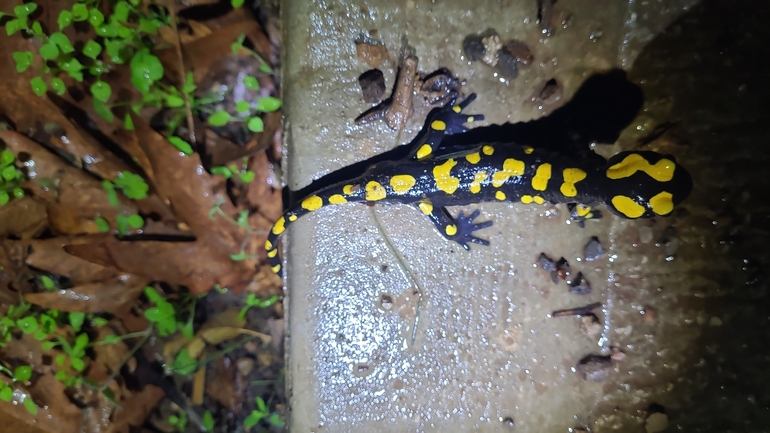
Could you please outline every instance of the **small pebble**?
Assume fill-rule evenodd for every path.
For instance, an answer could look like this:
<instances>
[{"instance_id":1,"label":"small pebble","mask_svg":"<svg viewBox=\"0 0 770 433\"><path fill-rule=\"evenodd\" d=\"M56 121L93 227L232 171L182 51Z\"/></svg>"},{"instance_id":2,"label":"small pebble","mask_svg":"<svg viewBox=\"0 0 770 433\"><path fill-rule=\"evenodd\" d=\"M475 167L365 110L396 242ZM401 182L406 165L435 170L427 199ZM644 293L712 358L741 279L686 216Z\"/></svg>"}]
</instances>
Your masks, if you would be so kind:
<instances>
[{"instance_id":1,"label":"small pebble","mask_svg":"<svg viewBox=\"0 0 770 433\"><path fill-rule=\"evenodd\" d=\"M596 382L601 382L607 379L613 366L612 358L608 356L603 356L595 354L591 354L581 359L576 367L577 371L582 375L585 380Z\"/></svg>"},{"instance_id":2,"label":"small pebble","mask_svg":"<svg viewBox=\"0 0 770 433\"><path fill-rule=\"evenodd\" d=\"M604 248L597 237L593 236L589 241L584 248L584 259L587 261L593 261L599 259L605 252Z\"/></svg>"},{"instance_id":3,"label":"small pebble","mask_svg":"<svg viewBox=\"0 0 770 433\"><path fill-rule=\"evenodd\" d=\"M659 413L654 413L648 416L645 421L645 429L646 433L656 433L665 431L668 427L668 418L666 414L657 412Z\"/></svg>"},{"instance_id":4,"label":"small pebble","mask_svg":"<svg viewBox=\"0 0 770 433\"><path fill-rule=\"evenodd\" d=\"M638 234L640 242L644 244L651 242L653 237L652 229L649 227L643 226L645 227L640 227L638 230Z\"/></svg>"},{"instance_id":5,"label":"small pebble","mask_svg":"<svg viewBox=\"0 0 770 433\"><path fill-rule=\"evenodd\" d=\"M247 377L253 369L254 365L254 360L250 358L246 357L242 357L237 360L236 364L238 369L242 376Z\"/></svg>"},{"instance_id":6,"label":"small pebble","mask_svg":"<svg viewBox=\"0 0 770 433\"><path fill-rule=\"evenodd\" d=\"M380 102L386 90L385 81L383 73L377 69L372 69L360 75L358 79L363 95L365 102L375 104Z\"/></svg>"}]
</instances>

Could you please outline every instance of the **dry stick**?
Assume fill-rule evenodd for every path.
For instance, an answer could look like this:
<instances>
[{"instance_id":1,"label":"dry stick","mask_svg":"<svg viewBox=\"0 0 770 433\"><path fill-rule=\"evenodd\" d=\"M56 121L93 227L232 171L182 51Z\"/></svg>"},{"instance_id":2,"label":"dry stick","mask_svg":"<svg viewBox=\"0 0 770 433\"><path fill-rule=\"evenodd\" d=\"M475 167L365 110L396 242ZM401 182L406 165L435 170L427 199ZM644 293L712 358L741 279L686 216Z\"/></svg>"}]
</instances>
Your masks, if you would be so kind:
<instances>
[{"instance_id":1,"label":"dry stick","mask_svg":"<svg viewBox=\"0 0 770 433\"><path fill-rule=\"evenodd\" d=\"M418 294L418 301L415 313L415 319L414 319L410 346L413 346L415 341L419 323L423 298L423 293L422 289L412 275L407 266L404 262L401 256L395 248L384 230L374 209L374 207L370 207L370 211L380 234L383 238L386 244L398 263L399 264L399 268L406 279L411 282L410 287L416 287Z\"/></svg>"}]
</instances>

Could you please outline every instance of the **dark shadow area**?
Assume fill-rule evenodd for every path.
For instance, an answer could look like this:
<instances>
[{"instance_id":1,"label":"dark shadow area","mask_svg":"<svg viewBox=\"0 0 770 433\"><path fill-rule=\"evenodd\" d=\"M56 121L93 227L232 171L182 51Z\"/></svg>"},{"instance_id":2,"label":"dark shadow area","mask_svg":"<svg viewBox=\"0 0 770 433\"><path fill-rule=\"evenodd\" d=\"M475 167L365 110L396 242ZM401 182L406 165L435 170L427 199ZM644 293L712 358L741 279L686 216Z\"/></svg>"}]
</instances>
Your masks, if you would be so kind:
<instances>
[{"instance_id":1,"label":"dark shadow area","mask_svg":"<svg viewBox=\"0 0 770 433\"><path fill-rule=\"evenodd\" d=\"M441 155L477 146L482 143L502 142L533 146L579 159L594 158L603 163L604 159L590 150L589 143L613 143L636 116L642 105L643 97L641 90L627 79L625 71L613 70L603 74L597 74L586 80L571 100L548 116L534 121L472 128L467 132L446 137L436 154ZM359 162L327 175L296 191L290 191L288 187L283 189L284 208L322 188L361 175L368 167L379 162L405 159L413 146L409 144ZM423 128L413 142L419 140L427 131ZM474 113L473 104L463 112Z\"/></svg>"},{"instance_id":2,"label":"dark shadow area","mask_svg":"<svg viewBox=\"0 0 770 433\"><path fill-rule=\"evenodd\" d=\"M767 86L770 69L764 55L770 42L770 27L765 19L770 16L770 3L747 0L731 1L705 0L688 11L646 46L629 72L629 80L640 84L645 95L645 114L658 124L650 126L652 139L664 135L663 146L675 143L679 161L692 173L694 191L685 206L689 214L681 221L680 229L690 241L675 259L684 261L691 287L663 287L667 294L678 294L669 314L682 314L673 319L683 324L684 317L698 317L699 338L695 341L683 341L672 325L656 337L659 345L672 351L687 347L692 351L680 354L685 361L671 372L671 377L658 377L657 381L670 380L674 387L659 403L666 407L671 431L702 432L758 432L770 429L770 372L768 368L770 356L770 306L766 270L770 263L770 183L768 179L770 132L770 113L767 108L770 91ZM651 369L660 371L661 367L652 359ZM651 140L641 139L640 145L647 145Z\"/></svg>"}]
</instances>

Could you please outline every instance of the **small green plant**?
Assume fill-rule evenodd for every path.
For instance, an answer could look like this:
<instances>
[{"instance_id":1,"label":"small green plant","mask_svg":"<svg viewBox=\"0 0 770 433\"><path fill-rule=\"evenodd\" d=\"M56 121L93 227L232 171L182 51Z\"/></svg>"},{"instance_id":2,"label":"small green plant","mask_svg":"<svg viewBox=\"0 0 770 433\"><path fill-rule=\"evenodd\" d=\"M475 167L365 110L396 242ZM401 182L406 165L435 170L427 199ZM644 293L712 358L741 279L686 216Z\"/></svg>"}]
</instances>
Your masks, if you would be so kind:
<instances>
[{"instance_id":1,"label":"small green plant","mask_svg":"<svg viewBox=\"0 0 770 433\"><path fill-rule=\"evenodd\" d=\"M206 410L203 415L202 419L203 423L203 428L208 432L212 432L214 428L214 419L212 414L210 410Z\"/></svg>"},{"instance_id":2,"label":"small green plant","mask_svg":"<svg viewBox=\"0 0 770 433\"><path fill-rule=\"evenodd\" d=\"M237 179L242 183L249 183L254 180L256 174L252 171L247 169L248 158L244 158L240 168L235 164L226 167L224 166L216 166L211 168L211 174L220 175L228 179L235 177Z\"/></svg>"},{"instance_id":3,"label":"small green plant","mask_svg":"<svg viewBox=\"0 0 770 433\"><path fill-rule=\"evenodd\" d=\"M105 179L102 183L103 189L107 192L108 202L113 206L120 206L117 191L121 191L126 197L132 200L140 200L146 198L149 190L149 186L142 177L130 172L125 171L119 173L114 182ZM121 212L116 218L118 236L123 236L129 232L129 229L138 229L144 226L145 220L138 214L125 215ZM94 220L100 232L106 232L110 230L109 222L101 216L97 216Z\"/></svg>"},{"instance_id":4,"label":"small green plant","mask_svg":"<svg viewBox=\"0 0 770 433\"><path fill-rule=\"evenodd\" d=\"M188 421L187 415L184 411L180 411L178 415L169 415L168 420L169 424L175 426L179 432L184 432Z\"/></svg>"},{"instance_id":5,"label":"small green plant","mask_svg":"<svg viewBox=\"0 0 770 433\"><path fill-rule=\"evenodd\" d=\"M253 410L244 421L244 426L248 428L254 427L264 419L269 425L277 427L285 427L285 422L281 418L279 414L275 412L271 413L266 403L260 396L256 398L257 409Z\"/></svg>"},{"instance_id":6,"label":"small green plant","mask_svg":"<svg viewBox=\"0 0 770 433\"><path fill-rule=\"evenodd\" d=\"M280 295L275 295L267 299L260 299L253 293L249 293L246 298L245 302L246 304L240 311L238 316L239 320L243 320L249 309L254 307L259 308L265 308L270 306L276 303L280 299Z\"/></svg>"},{"instance_id":7,"label":"small green plant","mask_svg":"<svg viewBox=\"0 0 770 433\"><path fill-rule=\"evenodd\" d=\"M20 182L26 179L23 172L15 167L15 155L11 151L6 149L0 152L0 206L7 204L13 197L17 198L21 198L25 195L24 191L20 186Z\"/></svg>"},{"instance_id":8,"label":"small green plant","mask_svg":"<svg viewBox=\"0 0 770 433\"><path fill-rule=\"evenodd\" d=\"M0 372L11 378L15 382L26 382L32 378L32 368L27 365L22 365L18 366L12 371L4 366L0 365ZM9 402L13 399L14 393L12 386L4 382L0 382L0 400L7 402ZM37 414L38 409L31 397L25 394L22 403L25 408L33 415Z\"/></svg>"},{"instance_id":9,"label":"small green plant","mask_svg":"<svg viewBox=\"0 0 770 433\"><path fill-rule=\"evenodd\" d=\"M183 348L176 355L171 365L166 365L166 368L170 371L185 376L193 374L198 368L198 362L195 358L191 357L187 348Z\"/></svg>"}]
</instances>

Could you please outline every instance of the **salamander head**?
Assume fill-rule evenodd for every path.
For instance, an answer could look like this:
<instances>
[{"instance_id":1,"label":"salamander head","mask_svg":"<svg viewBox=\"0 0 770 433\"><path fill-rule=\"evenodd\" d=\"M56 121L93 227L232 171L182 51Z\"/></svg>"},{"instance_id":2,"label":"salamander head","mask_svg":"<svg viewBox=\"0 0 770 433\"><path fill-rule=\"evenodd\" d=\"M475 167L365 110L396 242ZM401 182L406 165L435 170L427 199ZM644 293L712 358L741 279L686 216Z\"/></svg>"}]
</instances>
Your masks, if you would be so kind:
<instances>
[{"instance_id":1,"label":"salamander head","mask_svg":"<svg viewBox=\"0 0 770 433\"><path fill-rule=\"evenodd\" d=\"M692 180L688 172L671 156L649 151L624 151L610 158L604 170L605 186L609 193L604 204L614 213L624 218L635 219L670 215L673 209L688 197L692 189Z\"/></svg>"}]
</instances>

